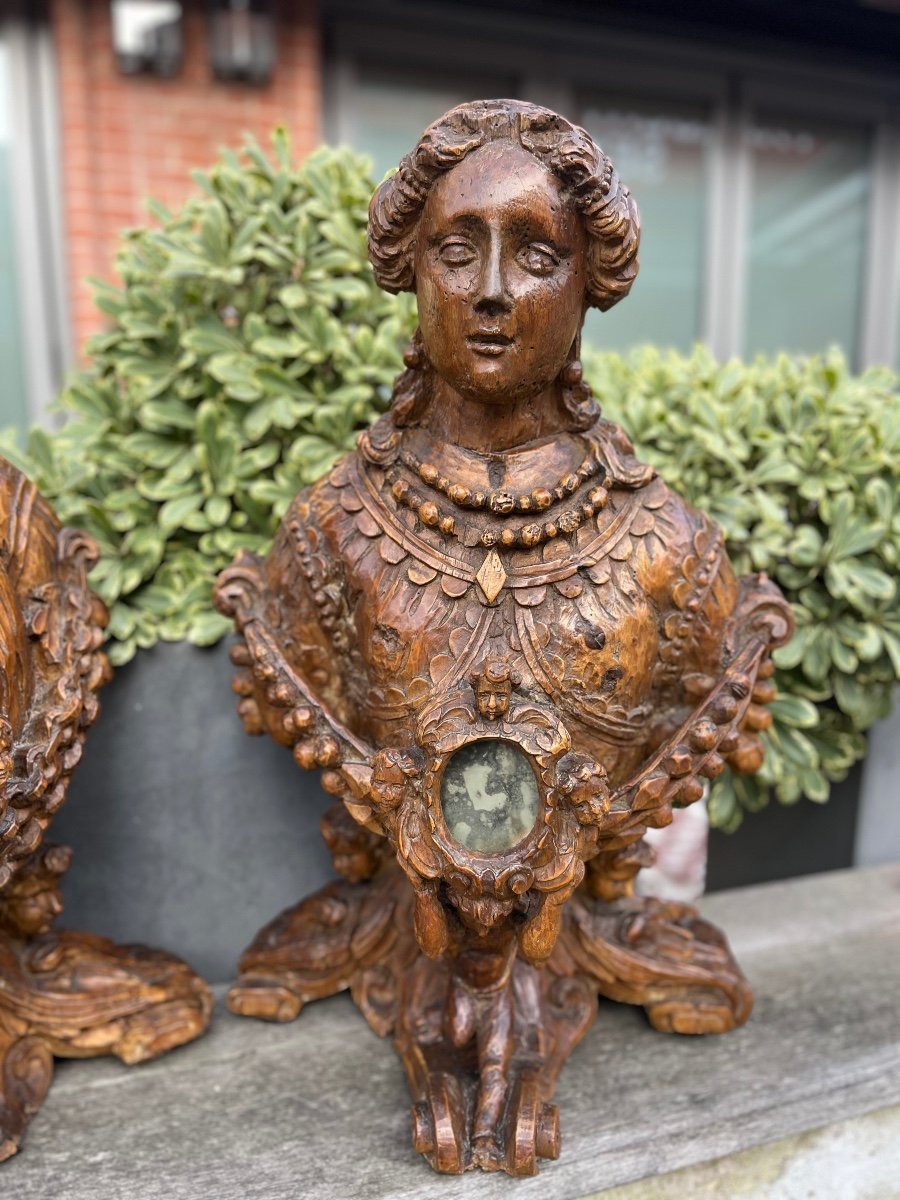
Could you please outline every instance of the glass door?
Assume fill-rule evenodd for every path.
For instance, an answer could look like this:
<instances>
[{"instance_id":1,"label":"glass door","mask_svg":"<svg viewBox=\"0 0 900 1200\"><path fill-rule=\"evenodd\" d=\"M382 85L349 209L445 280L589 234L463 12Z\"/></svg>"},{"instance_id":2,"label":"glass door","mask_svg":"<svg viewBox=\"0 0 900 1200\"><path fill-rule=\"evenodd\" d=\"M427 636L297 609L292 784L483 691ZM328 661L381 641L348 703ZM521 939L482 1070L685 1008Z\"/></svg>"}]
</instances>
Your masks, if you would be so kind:
<instances>
[{"instance_id":1,"label":"glass door","mask_svg":"<svg viewBox=\"0 0 900 1200\"><path fill-rule=\"evenodd\" d=\"M644 342L687 351L700 338L709 163L713 143L709 112L668 99L656 103L642 99L627 100L620 96L604 103L599 97L583 100L582 123L613 161L620 177L635 195L641 216L641 268L629 299L605 314L590 309L585 325L584 341L600 348L622 350Z\"/></svg>"},{"instance_id":2,"label":"glass door","mask_svg":"<svg viewBox=\"0 0 900 1200\"><path fill-rule=\"evenodd\" d=\"M857 357L872 180L871 137L867 128L760 113L746 133L751 165L751 209L747 265L746 354L789 352L817 353L836 343L853 363Z\"/></svg>"},{"instance_id":3,"label":"glass door","mask_svg":"<svg viewBox=\"0 0 900 1200\"><path fill-rule=\"evenodd\" d=\"M413 148L426 127L454 106L469 100L514 94L510 81L504 78L470 78L453 74L434 73L428 77L411 72L363 67L355 81L352 112L350 116L351 141L354 147L370 156L373 163L373 177L380 181L387 171L397 166L401 158Z\"/></svg>"}]
</instances>

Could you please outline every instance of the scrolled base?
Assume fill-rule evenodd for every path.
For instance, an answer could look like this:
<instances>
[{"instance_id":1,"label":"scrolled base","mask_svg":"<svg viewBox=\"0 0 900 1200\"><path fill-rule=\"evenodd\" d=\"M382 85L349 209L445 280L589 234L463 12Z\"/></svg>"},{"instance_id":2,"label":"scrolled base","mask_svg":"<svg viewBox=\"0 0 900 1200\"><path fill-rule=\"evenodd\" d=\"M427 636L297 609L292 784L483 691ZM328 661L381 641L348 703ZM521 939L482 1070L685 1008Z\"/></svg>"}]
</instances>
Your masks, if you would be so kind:
<instances>
[{"instance_id":1,"label":"scrolled base","mask_svg":"<svg viewBox=\"0 0 900 1200\"><path fill-rule=\"evenodd\" d=\"M173 956L141 946L119 946L103 937L67 931L49 932L27 939L0 936L0 1162L17 1152L26 1126L44 1099L52 1078L53 1057L80 1058L111 1054L129 1065L148 1061L199 1036L208 1025L212 1007L211 992L186 964Z\"/></svg>"},{"instance_id":2,"label":"scrolled base","mask_svg":"<svg viewBox=\"0 0 900 1200\"><path fill-rule=\"evenodd\" d=\"M492 986L480 989L472 984L480 969L471 956L506 953L489 948L464 951L458 959L429 959L421 953L413 935L412 889L393 865L365 883L333 882L277 918L260 933L241 959L239 977L229 994L229 1008L240 1015L283 1021L296 1018L305 1003L348 989L373 1028L382 1037L393 1031L412 1097L412 1139L415 1147L439 1173L459 1173L474 1168L523 1176L536 1174L541 1159L556 1159L560 1150L559 1113L552 1100L560 1068L596 1018L598 994L644 1008L653 1027L666 1033L725 1033L748 1017L753 997L721 933L688 906L632 897L603 902L580 890L567 905L558 944L545 968L538 970L513 955Z\"/></svg>"},{"instance_id":3,"label":"scrolled base","mask_svg":"<svg viewBox=\"0 0 900 1200\"><path fill-rule=\"evenodd\" d=\"M688 905L633 896L612 901L597 900L582 893L575 896L568 908L561 944L571 956L577 970L594 983L599 994L611 999L643 1007L652 1026L659 1031L693 1035L728 1032L744 1023L750 1014L753 1001L751 989L732 954L724 935Z\"/></svg>"}]
</instances>

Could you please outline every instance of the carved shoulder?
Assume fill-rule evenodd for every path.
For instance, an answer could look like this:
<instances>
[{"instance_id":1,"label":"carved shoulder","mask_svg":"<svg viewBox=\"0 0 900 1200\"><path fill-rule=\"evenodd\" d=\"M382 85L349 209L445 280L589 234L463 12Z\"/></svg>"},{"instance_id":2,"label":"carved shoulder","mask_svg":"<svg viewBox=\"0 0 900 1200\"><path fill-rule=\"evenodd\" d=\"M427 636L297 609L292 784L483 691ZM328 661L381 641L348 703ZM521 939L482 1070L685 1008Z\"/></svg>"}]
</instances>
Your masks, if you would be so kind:
<instances>
[{"instance_id":1,"label":"carved shoulder","mask_svg":"<svg viewBox=\"0 0 900 1200\"><path fill-rule=\"evenodd\" d=\"M768 642L768 651L788 639L792 626L790 607L776 586L763 573L737 577L725 549L723 531L708 517L656 480L651 486L663 497L655 513L654 537L646 553L634 557L636 574L657 608L661 643L654 681L657 697L679 704L692 704L698 696L704 696L741 651L748 638L757 634Z\"/></svg>"},{"instance_id":2,"label":"carved shoulder","mask_svg":"<svg viewBox=\"0 0 900 1200\"><path fill-rule=\"evenodd\" d=\"M651 485L655 536L649 543L645 553L636 557L635 568L639 580L657 608L661 638L660 661L656 683L666 692L677 691L680 678L688 669L718 674L729 653L732 615L738 602L739 584L727 555L721 530L707 515L694 508L656 478Z\"/></svg>"},{"instance_id":3,"label":"carved shoulder","mask_svg":"<svg viewBox=\"0 0 900 1200\"><path fill-rule=\"evenodd\" d=\"M345 562L339 550L345 515L340 503L343 474L341 462L328 476L297 496L286 513L266 559L244 552L219 578L215 597L220 610L233 617L241 634L251 621L266 631L266 640L282 667L301 676L335 718L353 727L352 692L346 685L355 651L349 634L350 622ZM260 733L265 728L278 741L291 745L295 734L285 726L280 704L274 703L252 667L246 645L237 645L231 656L240 669L233 685L242 698L239 709L249 732Z\"/></svg>"}]
</instances>

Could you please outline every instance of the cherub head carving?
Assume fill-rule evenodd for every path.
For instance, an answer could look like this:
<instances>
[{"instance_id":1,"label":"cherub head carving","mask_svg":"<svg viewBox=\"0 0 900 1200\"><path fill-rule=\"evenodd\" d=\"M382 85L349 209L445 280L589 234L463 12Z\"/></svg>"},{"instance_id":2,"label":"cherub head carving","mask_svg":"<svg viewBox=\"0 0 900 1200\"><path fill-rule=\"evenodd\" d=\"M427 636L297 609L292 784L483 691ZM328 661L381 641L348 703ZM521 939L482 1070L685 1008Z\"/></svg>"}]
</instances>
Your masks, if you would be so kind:
<instances>
[{"instance_id":1,"label":"cherub head carving","mask_svg":"<svg viewBox=\"0 0 900 1200\"><path fill-rule=\"evenodd\" d=\"M495 657L489 657L481 670L472 675L471 680L479 715L490 720L496 720L505 717L508 712L512 690L521 681L519 672L511 668L505 660Z\"/></svg>"},{"instance_id":2,"label":"cherub head carving","mask_svg":"<svg viewBox=\"0 0 900 1200\"><path fill-rule=\"evenodd\" d=\"M414 786L421 774L421 759L416 753L396 747L389 747L378 751L374 756L371 786L371 795L374 808L381 817L389 817L401 804L405 798L409 787Z\"/></svg>"},{"instance_id":3,"label":"cherub head carving","mask_svg":"<svg viewBox=\"0 0 900 1200\"><path fill-rule=\"evenodd\" d=\"M607 773L604 768L588 755L571 751L561 759L557 767L557 787L582 826L599 826L608 813L610 805L610 792Z\"/></svg>"}]
</instances>

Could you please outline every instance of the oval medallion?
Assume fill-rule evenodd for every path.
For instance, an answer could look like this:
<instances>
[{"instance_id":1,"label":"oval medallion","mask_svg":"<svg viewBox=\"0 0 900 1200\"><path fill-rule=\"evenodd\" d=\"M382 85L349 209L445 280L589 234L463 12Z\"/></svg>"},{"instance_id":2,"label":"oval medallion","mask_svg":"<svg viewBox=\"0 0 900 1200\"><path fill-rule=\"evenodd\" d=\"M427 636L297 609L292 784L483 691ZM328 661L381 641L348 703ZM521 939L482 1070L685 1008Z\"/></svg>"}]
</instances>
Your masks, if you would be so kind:
<instances>
[{"instance_id":1,"label":"oval medallion","mask_svg":"<svg viewBox=\"0 0 900 1200\"><path fill-rule=\"evenodd\" d=\"M511 742L499 739L480 739L463 746L452 755L445 768L441 782L441 803L447 830L454 839L469 850L481 853L500 853L513 848L532 830L538 816L539 798L536 777L524 752Z\"/></svg>"}]
</instances>

